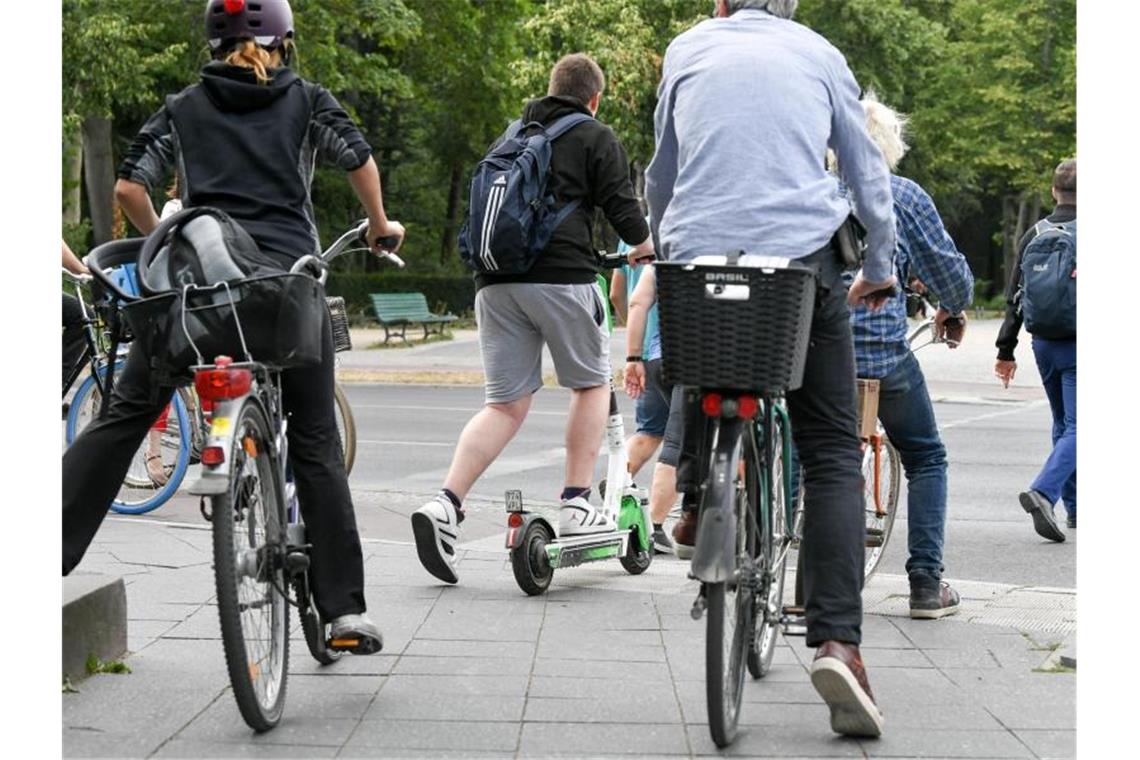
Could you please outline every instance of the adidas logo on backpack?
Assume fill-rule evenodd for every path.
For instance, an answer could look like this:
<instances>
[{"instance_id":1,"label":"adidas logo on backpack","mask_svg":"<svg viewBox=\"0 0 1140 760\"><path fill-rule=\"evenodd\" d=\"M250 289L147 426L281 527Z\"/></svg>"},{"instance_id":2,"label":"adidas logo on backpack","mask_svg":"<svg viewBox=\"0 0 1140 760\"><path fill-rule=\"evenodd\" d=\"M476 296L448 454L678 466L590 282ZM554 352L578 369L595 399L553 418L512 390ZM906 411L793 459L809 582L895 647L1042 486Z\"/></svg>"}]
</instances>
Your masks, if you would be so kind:
<instances>
[{"instance_id":1,"label":"adidas logo on backpack","mask_svg":"<svg viewBox=\"0 0 1140 760\"><path fill-rule=\"evenodd\" d=\"M569 129L592 118L582 113L573 113L560 118L545 128L538 122L515 121L477 167L471 182L469 213L459 235L459 254L465 264L478 272L500 274L516 274L528 271L547 245L555 228L580 205L574 200L554 213L554 199L547 191L552 143Z\"/></svg>"}]
</instances>

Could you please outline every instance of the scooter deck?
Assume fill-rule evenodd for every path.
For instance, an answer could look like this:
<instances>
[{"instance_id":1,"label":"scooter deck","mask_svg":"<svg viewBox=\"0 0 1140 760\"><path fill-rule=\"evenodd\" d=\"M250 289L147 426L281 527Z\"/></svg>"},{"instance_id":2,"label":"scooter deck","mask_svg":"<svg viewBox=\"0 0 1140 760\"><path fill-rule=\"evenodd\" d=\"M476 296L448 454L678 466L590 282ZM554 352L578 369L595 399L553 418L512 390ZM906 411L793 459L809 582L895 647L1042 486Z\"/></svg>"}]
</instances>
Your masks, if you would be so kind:
<instances>
[{"instance_id":1,"label":"scooter deck","mask_svg":"<svg viewBox=\"0 0 1140 760\"><path fill-rule=\"evenodd\" d=\"M546 545L545 550L551 568L573 567L581 564L624 556L627 550L629 531L609 532L564 538L560 538Z\"/></svg>"}]
</instances>

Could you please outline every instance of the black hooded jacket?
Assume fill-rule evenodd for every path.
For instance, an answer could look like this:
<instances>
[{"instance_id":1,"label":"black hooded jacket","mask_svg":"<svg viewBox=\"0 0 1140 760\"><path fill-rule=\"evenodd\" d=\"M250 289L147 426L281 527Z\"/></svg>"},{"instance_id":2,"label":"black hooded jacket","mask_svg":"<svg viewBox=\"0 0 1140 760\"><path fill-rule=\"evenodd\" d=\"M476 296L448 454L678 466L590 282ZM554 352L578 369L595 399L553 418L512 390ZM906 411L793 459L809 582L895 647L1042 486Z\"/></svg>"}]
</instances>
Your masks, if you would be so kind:
<instances>
[{"instance_id":1,"label":"black hooded jacket","mask_svg":"<svg viewBox=\"0 0 1140 760\"><path fill-rule=\"evenodd\" d=\"M181 200L185 206L214 206L228 213L246 229L263 250L293 258L321 251L310 196L310 188L316 157L321 155L349 172L362 166L371 154L371 148L336 99L325 88L302 79L288 68L271 69L271 82L259 84L251 70L214 61L202 69L200 82L166 98L163 107L148 120L129 148L117 176L146 186L150 191L163 187L170 170L178 171Z\"/></svg>"},{"instance_id":2,"label":"black hooded jacket","mask_svg":"<svg viewBox=\"0 0 1140 760\"><path fill-rule=\"evenodd\" d=\"M609 127L597 121L588 121L574 127L553 142L548 189L557 201L556 209L578 198L580 206L554 230L550 243L529 272L516 275L476 275L477 286L506 282L558 283L567 284L594 282L598 269L591 230L595 207L600 208L621 239L631 245L639 244L649 236L649 229L634 193L630 178L628 158L617 137ZM548 126L563 115L575 112L589 114L589 110L574 97L547 96L527 103L522 114L523 122L536 121Z\"/></svg>"}]
</instances>

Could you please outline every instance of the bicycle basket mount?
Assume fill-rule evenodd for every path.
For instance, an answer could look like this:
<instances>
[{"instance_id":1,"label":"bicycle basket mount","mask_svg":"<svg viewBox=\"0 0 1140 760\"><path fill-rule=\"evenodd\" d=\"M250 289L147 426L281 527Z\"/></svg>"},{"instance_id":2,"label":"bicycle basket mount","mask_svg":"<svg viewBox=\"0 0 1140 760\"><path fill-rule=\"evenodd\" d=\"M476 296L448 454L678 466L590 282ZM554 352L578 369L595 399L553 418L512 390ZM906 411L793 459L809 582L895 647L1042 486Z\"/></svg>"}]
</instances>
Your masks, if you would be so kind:
<instances>
[{"instance_id":1,"label":"bicycle basket mount","mask_svg":"<svg viewBox=\"0 0 1140 760\"><path fill-rule=\"evenodd\" d=\"M309 275L285 273L275 261L259 250L252 238L225 213L205 206L183 211L165 220L148 238L139 256L138 275L143 298L124 307L124 315L158 379L174 383L191 379L191 366L224 354L239 360L251 359L281 367L309 366L320 362L324 288Z\"/></svg>"},{"instance_id":2,"label":"bicycle basket mount","mask_svg":"<svg viewBox=\"0 0 1140 760\"><path fill-rule=\"evenodd\" d=\"M793 261L773 260L783 262L780 266L732 266L717 264L663 262L656 264L662 349L662 370L666 383L713 389L760 391L777 393L797 389L802 383L815 297L816 271Z\"/></svg>"}]
</instances>

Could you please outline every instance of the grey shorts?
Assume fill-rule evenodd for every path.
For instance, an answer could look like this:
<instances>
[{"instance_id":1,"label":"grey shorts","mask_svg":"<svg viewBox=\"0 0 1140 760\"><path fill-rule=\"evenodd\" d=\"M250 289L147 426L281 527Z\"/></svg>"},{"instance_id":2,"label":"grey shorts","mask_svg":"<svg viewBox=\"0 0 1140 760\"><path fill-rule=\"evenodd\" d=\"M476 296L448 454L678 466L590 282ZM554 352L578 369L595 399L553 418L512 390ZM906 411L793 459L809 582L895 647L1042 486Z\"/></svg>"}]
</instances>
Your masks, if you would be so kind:
<instances>
[{"instance_id":1,"label":"grey shorts","mask_svg":"<svg viewBox=\"0 0 1140 760\"><path fill-rule=\"evenodd\" d=\"M485 377L485 399L487 403L508 403L532 394L542 386L542 349L544 344L549 348L558 382L563 387L574 389L590 388L608 384L610 377L609 337L601 291L596 284L561 284L501 283L483 287L476 294L475 311Z\"/></svg>"}]
</instances>

